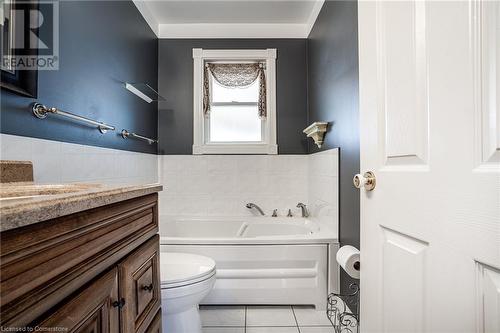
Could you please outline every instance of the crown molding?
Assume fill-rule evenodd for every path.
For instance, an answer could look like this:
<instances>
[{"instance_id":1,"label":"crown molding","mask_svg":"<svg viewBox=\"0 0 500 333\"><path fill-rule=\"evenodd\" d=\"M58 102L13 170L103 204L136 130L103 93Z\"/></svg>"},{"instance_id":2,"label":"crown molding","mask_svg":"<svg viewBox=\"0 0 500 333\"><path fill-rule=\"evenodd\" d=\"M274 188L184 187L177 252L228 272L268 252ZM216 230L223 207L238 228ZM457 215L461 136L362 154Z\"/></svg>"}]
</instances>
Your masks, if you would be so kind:
<instances>
[{"instance_id":1,"label":"crown molding","mask_svg":"<svg viewBox=\"0 0 500 333\"><path fill-rule=\"evenodd\" d=\"M211 24L159 24L159 38L212 38L216 39L229 38L307 38L308 34L308 26L304 24L217 24L209 23Z\"/></svg>"},{"instance_id":2,"label":"crown molding","mask_svg":"<svg viewBox=\"0 0 500 333\"><path fill-rule=\"evenodd\" d=\"M154 33L158 38L159 36L159 23L149 9L146 3L146 1L142 0L133 0L133 2Z\"/></svg>"},{"instance_id":3,"label":"crown molding","mask_svg":"<svg viewBox=\"0 0 500 333\"><path fill-rule=\"evenodd\" d=\"M305 38L308 38L310 33L311 32L324 4L325 0L317 0L312 10L308 20L307 23L307 33Z\"/></svg>"},{"instance_id":4,"label":"crown molding","mask_svg":"<svg viewBox=\"0 0 500 333\"><path fill-rule=\"evenodd\" d=\"M228 24L220 23L180 24L160 24L150 10L145 0L133 0L133 2L150 27L158 38L176 38L180 39L211 38L217 39L232 38L308 38L309 35L320 12L325 0L316 0L307 22L303 24L295 23L276 24L272 23L232 23Z\"/></svg>"}]
</instances>

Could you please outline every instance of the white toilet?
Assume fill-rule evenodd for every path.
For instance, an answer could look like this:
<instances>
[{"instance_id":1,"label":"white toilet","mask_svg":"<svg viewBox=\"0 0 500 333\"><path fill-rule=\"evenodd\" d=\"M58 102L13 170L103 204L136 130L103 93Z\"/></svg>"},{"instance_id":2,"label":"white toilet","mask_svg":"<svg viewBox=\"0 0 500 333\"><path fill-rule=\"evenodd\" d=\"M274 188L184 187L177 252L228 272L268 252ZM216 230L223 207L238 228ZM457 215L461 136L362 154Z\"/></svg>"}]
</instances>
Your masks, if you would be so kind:
<instances>
[{"instance_id":1,"label":"white toilet","mask_svg":"<svg viewBox=\"0 0 500 333\"><path fill-rule=\"evenodd\" d=\"M215 261L208 257L193 254L183 253L161 252L160 258L161 274L161 292L162 314L162 322L163 332L174 333L201 333L201 322L199 312L199 303L212 289L215 283L216 277Z\"/></svg>"}]
</instances>

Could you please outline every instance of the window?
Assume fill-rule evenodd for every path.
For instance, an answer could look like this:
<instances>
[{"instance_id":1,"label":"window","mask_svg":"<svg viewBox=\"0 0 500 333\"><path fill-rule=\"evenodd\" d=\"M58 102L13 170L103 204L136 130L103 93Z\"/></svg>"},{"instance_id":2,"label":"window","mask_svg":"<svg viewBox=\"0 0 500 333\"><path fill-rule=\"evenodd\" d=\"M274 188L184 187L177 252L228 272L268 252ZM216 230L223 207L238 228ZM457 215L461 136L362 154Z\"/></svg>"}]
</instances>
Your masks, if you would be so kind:
<instances>
[{"instance_id":1,"label":"window","mask_svg":"<svg viewBox=\"0 0 500 333\"><path fill-rule=\"evenodd\" d=\"M193 154L277 154L275 119L275 63L276 53L275 49L259 50L213 50L193 49L194 67L194 135Z\"/></svg>"},{"instance_id":2,"label":"window","mask_svg":"<svg viewBox=\"0 0 500 333\"><path fill-rule=\"evenodd\" d=\"M211 91L210 112L206 118L209 123L208 131L209 133L209 142L261 142L263 137L262 132L262 119L259 118L258 113L259 83L260 79L258 77L250 86L239 88L233 88L225 87L217 83L216 79L211 76Z\"/></svg>"}]
</instances>

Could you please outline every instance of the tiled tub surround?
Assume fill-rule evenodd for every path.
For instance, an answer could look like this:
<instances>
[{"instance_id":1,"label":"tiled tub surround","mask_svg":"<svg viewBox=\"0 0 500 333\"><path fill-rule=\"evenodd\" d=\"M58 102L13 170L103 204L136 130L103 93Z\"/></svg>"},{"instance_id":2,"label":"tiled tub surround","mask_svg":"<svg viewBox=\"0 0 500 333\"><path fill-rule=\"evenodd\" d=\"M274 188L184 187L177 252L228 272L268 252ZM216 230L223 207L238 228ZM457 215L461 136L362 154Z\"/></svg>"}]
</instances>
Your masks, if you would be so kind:
<instances>
[{"instance_id":1,"label":"tiled tub surround","mask_svg":"<svg viewBox=\"0 0 500 333\"><path fill-rule=\"evenodd\" d=\"M335 260L335 254L338 249L337 232L337 150L331 150L311 156L304 155L252 156L160 156L160 182L166 187L166 192L160 195L160 252L184 252L205 255L214 259L217 264L217 280L213 290L204 300L202 304L265 305L290 304L315 305L317 309L325 311L327 293L338 289L338 266ZM310 209L310 216L307 220L300 217L300 209L296 208L298 202L306 203ZM245 207L249 201L260 205L268 216L262 217L256 212ZM270 216L273 209L278 209L280 217L274 218ZM288 208L294 213L293 219L285 216ZM310 228L309 232L303 230Z\"/></svg>"},{"instance_id":2,"label":"tiled tub surround","mask_svg":"<svg viewBox=\"0 0 500 333\"><path fill-rule=\"evenodd\" d=\"M10 160L33 161L35 183L59 183L82 182L93 182L107 184L135 184L158 183L158 170L157 155L141 153L75 144L4 134L0 134L0 160Z\"/></svg>"},{"instance_id":3,"label":"tiled tub surround","mask_svg":"<svg viewBox=\"0 0 500 333\"><path fill-rule=\"evenodd\" d=\"M254 202L261 207L267 215L271 215L273 209L278 209L279 215L285 216L289 208L295 216L300 216L300 209L295 207L298 202L307 203L312 219L318 219L336 230L338 222L338 149L334 149L310 155L254 155L250 156L240 155L167 155L159 156L159 181L166 188L160 195L160 215L181 216L247 216L257 213L246 208L245 203Z\"/></svg>"},{"instance_id":4,"label":"tiled tub surround","mask_svg":"<svg viewBox=\"0 0 500 333\"><path fill-rule=\"evenodd\" d=\"M319 222L328 224L338 231L338 193L339 189L338 182L338 162L339 158L338 153L338 149L333 149L308 155L308 188L307 201L309 205L311 216Z\"/></svg>"},{"instance_id":5,"label":"tiled tub surround","mask_svg":"<svg viewBox=\"0 0 500 333\"><path fill-rule=\"evenodd\" d=\"M245 156L241 155L164 155L159 157L160 182L166 186L169 190L160 197L162 204L159 215L216 216L244 216L253 213L244 207L247 202L253 202L259 205L269 216L273 209L279 209L280 215L286 215L286 209L290 208L296 213L300 212L295 207L298 202L306 200L308 159L307 155L276 155L272 156L260 155Z\"/></svg>"}]
</instances>

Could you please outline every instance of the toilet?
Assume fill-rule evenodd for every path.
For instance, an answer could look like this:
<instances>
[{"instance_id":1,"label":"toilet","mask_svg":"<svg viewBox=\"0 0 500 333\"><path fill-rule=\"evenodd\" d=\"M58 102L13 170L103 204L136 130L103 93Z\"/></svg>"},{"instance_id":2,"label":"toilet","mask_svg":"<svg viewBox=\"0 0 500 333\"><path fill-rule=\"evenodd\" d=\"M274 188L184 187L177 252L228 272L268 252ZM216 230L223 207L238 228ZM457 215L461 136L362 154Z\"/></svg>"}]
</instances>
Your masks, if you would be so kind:
<instances>
[{"instance_id":1,"label":"toilet","mask_svg":"<svg viewBox=\"0 0 500 333\"><path fill-rule=\"evenodd\" d=\"M215 261L208 257L193 254L183 253L161 252L160 258L161 274L161 292L162 314L162 322L163 332L174 333L201 333L201 322L199 312L199 304L202 300L212 289L216 280L216 274Z\"/></svg>"}]
</instances>

